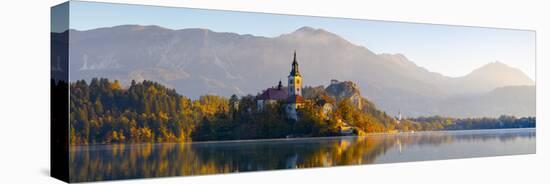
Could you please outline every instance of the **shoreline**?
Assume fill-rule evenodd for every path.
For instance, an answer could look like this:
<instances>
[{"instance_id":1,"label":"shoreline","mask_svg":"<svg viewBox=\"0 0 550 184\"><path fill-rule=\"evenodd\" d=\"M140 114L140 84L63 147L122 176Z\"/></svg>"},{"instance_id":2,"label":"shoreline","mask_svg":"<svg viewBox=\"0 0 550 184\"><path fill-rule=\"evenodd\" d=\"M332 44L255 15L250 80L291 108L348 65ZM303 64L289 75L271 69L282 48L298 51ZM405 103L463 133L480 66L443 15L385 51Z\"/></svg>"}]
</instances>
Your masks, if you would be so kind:
<instances>
[{"instance_id":1,"label":"shoreline","mask_svg":"<svg viewBox=\"0 0 550 184\"><path fill-rule=\"evenodd\" d=\"M95 146L102 147L100 146L121 145L128 146L151 145L176 144L209 144L232 143L250 143L288 141L298 141L319 140L334 139L338 138L340 139L345 138L352 139L357 138L377 136L386 135L395 135L399 134L406 135L416 134L437 133L453 133L476 132L491 132L502 131L511 132L521 130L535 130L536 132L536 127L530 127L526 128L514 128L492 129L484 129L462 130L437 130L433 131L403 132L392 132L370 133L360 136L356 135L352 136L334 136L312 137L279 138L259 139L228 140L210 141L201 141L195 142L191 141L187 142L171 142L149 143L127 143L105 144L99 144L77 145L69 145L70 148L73 149L83 148Z\"/></svg>"}]
</instances>

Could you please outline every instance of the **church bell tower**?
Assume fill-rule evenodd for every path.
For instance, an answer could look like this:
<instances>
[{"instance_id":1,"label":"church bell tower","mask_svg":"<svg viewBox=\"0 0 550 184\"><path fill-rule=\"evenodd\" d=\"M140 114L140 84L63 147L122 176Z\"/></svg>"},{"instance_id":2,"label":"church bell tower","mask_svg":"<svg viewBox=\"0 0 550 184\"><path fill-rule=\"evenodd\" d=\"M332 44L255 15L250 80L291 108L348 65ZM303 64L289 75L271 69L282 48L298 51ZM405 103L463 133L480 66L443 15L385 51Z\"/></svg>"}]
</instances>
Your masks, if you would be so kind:
<instances>
[{"instance_id":1,"label":"church bell tower","mask_svg":"<svg viewBox=\"0 0 550 184\"><path fill-rule=\"evenodd\" d=\"M297 59L296 61L296 51L294 51L294 58L292 64L292 68L288 77L288 92L289 96L302 96L302 78L299 71Z\"/></svg>"}]
</instances>

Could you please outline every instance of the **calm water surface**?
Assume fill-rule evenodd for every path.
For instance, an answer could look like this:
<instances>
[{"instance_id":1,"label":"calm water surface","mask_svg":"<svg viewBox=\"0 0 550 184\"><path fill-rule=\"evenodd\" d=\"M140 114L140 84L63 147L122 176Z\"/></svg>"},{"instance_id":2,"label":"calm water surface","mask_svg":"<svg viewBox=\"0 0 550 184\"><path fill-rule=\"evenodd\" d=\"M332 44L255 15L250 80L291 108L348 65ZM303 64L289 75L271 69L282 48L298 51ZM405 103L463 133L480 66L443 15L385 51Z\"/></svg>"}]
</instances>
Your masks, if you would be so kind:
<instances>
[{"instance_id":1,"label":"calm water surface","mask_svg":"<svg viewBox=\"0 0 550 184\"><path fill-rule=\"evenodd\" d=\"M533 154L536 150L536 129L508 129L506 130L484 130L383 134L358 137L341 137L306 139L288 139L253 141L238 141L207 143L165 144L109 145L85 146L72 146L70 152L70 174L72 182L152 177L179 176L250 171L281 169L321 167L345 165L386 163L431 160L524 154Z\"/></svg>"}]
</instances>

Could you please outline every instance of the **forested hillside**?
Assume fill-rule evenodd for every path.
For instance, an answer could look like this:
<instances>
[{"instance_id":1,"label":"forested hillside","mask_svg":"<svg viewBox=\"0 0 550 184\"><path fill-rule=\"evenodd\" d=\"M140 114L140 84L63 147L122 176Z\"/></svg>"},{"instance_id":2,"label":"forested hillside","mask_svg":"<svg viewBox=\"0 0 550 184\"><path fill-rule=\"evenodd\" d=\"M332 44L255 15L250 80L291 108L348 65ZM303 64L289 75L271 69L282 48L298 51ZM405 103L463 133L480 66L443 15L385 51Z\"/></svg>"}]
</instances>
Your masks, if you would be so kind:
<instances>
[{"instance_id":1,"label":"forested hillside","mask_svg":"<svg viewBox=\"0 0 550 184\"><path fill-rule=\"evenodd\" d=\"M381 111L375 109L374 105L364 99L363 106L360 111L349 99L338 101L325 94L312 96L299 112L301 118L297 121L288 119L282 107L283 101L259 111L255 101L255 96L250 95L241 97L234 95L229 99L221 96L205 95L195 100L180 95L173 89L169 89L158 83L150 81L137 82L133 81L127 89L122 88L118 81L112 81L93 78L89 84L82 80L70 84L70 138L72 144L90 144L128 142L132 143L143 142L179 142L195 140L225 140L240 139L281 138L289 136L305 137L318 136L333 136L340 135L340 129L344 122L362 132L384 132L394 128L394 120ZM321 110L321 105L328 102L334 103L334 111L324 115Z\"/></svg>"},{"instance_id":2,"label":"forested hillside","mask_svg":"<svg viewBox=\"0 0 550 184\"><path fill-rule=\"evenodd\" d=\"M419 118L403 120L399 123L359 94L354 84L347 82L340 83L342 86L316 87L304 87L304 98L306 102L302 108L298 109L299 120L288 119L283 107L286 102L282 101L266 106L263 110L257 107L255 95L240 96L233 95L229 98L213 95L204 95L194 100L181 95L174 90L152 81L132 82L128 88L122 88L120 82L94 78L88 83L82 79L70 84L70 141L73 145L84 144L132 143L155 142L177 142L223 140L299 137L336 136L342 135L342 129L351 129L354 136L367 133L405 131L474 129L495 128L522 128L535 126L535 118L516 118L512 116L505 116L498 118L459 119L440 117ZM332 107L329 111L323 109L327 104Z\"/></svg>"}]
</instances>

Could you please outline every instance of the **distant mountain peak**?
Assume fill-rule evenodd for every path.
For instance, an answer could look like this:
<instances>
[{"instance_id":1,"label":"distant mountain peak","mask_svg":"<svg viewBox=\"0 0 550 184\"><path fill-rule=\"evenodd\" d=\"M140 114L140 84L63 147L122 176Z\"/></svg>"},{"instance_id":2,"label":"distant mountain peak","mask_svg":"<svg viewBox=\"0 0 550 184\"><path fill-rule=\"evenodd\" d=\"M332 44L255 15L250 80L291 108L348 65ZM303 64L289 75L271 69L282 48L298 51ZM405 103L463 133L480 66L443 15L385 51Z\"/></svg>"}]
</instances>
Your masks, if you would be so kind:
<instances>
[{"instance_id":1,"label":"distant mountain peak","mask_svg":"<svg viewBox=\"0 0 550 184\"><path fill-rule=\"evenodd\" d=\"M280 35L279 38L288 39L292 40L305 41L306 40L315 42L318 44L334 44L336 43L342 45L346 45L350 43L350 42L336 34L333 33L325 30L324 29L320 29L307 26L304 26L290 33Z\"/></svg>"},{"instance_id":2,"label":"distant mountain peak","mask_svg":"<svg viewBox=\"0 0 550 184\"><path fill-rule=\"evenodd\" d=\"M312 27L306 26L304 26L294 31L294 33L300 33L298 32L307 33L328 33L328 32L322 29L317 29Z\"/></svg>"},{"instance_id":3,"label":"distant mountain peak","mask_svg":"<svg viewBox=\"0 0 550 184\"><path fill-rule=\"evenodd\" d=\"M520 85L535 85L535 82L524 73L520 69L509 66L506 64L499 61L495 61L486 64L474 70L470 73L462 78L472 84L477 84L481 88L487 88L489 89L501 86ZM494 86L487 86L488 83ZM484 81L484 83L479 83Z\"/></svg>"},{"instance_id":4,"label":"distant mountain peak","mask_svg":"<svg viewBox=\"0 0 550 184\"><path fill-rule=\"evenodd\" d=\"M127 28L134 31L149 30L173 30L168 28L167 28L156 25L126 25Z\"/></svg>"},{"instance_id":5,"label":"distant mountain peak","mask_svg":"<svg viewBox=\"0 0 550 184\"><path fill-rule=\"evenodd\" d=\"M481 68L513 68L509 66L504 63L503 63L499 61L495 61L488 63L482 66Z\"/></svg>"},{"instance_id":6,"label":"distant mountain peak","mask_svg":"<svg viewBox=\"0 0 550 184\"><path fill-rule=\"evenodd\" d=\"M505 73L511 73L525 75L523 72L516 68L506 65L506 64L499 61L495 61L486 64L472 71L469 75L483 75L489 73L487 72L494 73L492 72Z\"/></svg>"},{"instance_id":7,"label":"distant mountain peak","mask_svg":"<svg viewBox=\"0 0 550 184\"><path fill-rule=\"evenodd\" d=\"M82 30L70 29L73 31L93 31L104 30L111 31L115 30L122 31L133 31L152 30L173 30L168 28L167 28L156 25L147 25L129 24L125 24L123 25L118 25L110 27L104 27L86 30Z\"/></svg>"},{"instance_id":8,"label":"distant mountain peak","mask_svg":"<svg viewBox=\"0 0 550 184\"><path fill-rule=\"evenodd\" d=\"M310 27L309 26L305 26L296 30L289 34L290 35L300 35L319 36L323 36L338 37L339 39L339 36L335 34L330 32L323 29Z\"/></svg>"},{"instance_id":9,"label":"distant mountain peak","mask_svg":"<svg viewBox=\"0 0 550 184\"><path fill-rule=\"evenodd\" d=\"M412 61L407 58L404 54L400 53L391 54L389 53L381 53L383 54L378 54L376 55L386 60L387 61L392 63L398 66L405 67L411 69L418 68L426 71L429 72L429 71L424 68L417 65Z\"/></svg>"}]
</instances>

